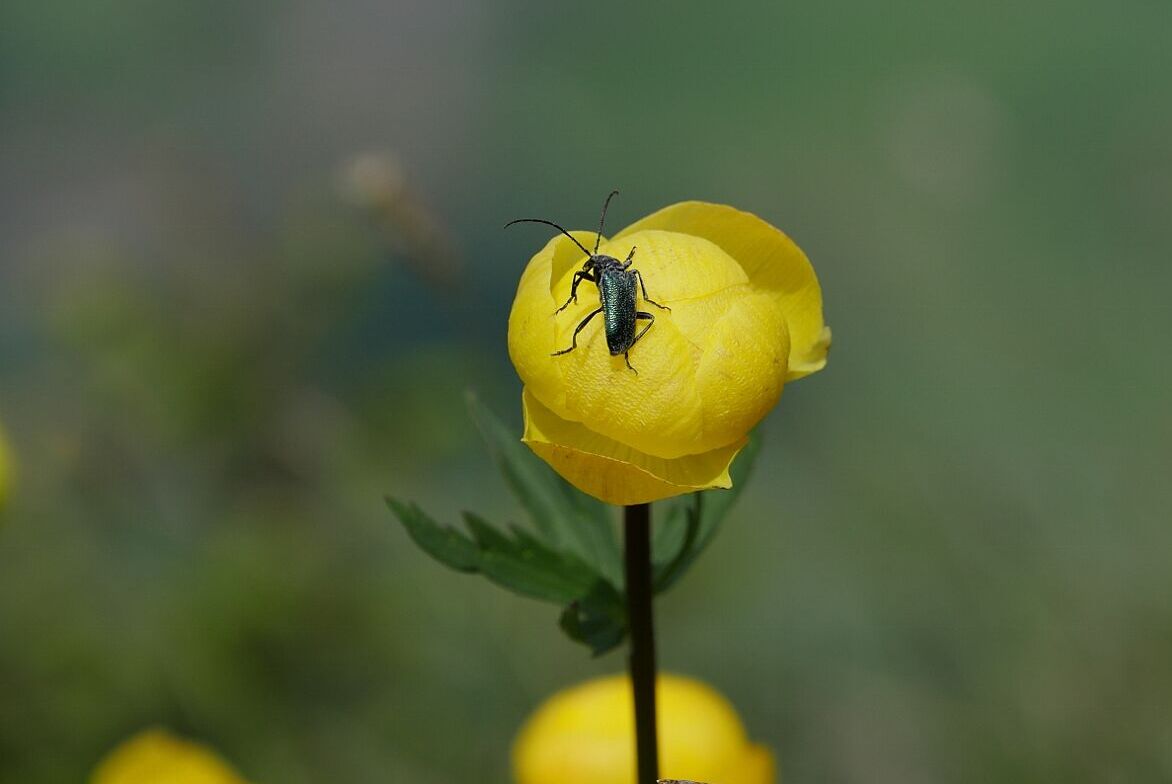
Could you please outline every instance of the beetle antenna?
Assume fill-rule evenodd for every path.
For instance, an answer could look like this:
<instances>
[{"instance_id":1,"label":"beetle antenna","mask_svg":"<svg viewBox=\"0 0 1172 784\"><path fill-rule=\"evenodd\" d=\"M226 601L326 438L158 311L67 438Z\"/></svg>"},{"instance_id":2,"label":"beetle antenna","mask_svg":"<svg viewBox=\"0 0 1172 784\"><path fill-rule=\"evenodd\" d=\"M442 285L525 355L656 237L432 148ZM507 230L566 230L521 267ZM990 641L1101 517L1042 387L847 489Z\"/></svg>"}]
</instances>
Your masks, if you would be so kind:
<instances>
[{"instance_id":1,"label":"beetle antenna","mask_svg":"<svg viewBox=\"0 0 1172 784\"><path fill-rule=\"evenodd\" d=\"M516 219L505 224L504 229L514 224L524 222L532 222L547 225L556 228L564 235L570 239L585 253L589 256L593 256L580 242L561 226L557 224L547 220L531 218L524 218L520 219Z\"/></svg>"},{"instance_id":2,"label":"beetle antenna","mask_svg":"<svg viewBox=\"0 0 1172 784\"><path fill-rule=\"evenodd\" d=\"M596 241L593 255L597 255L598 248L600 242L606 214L609 204L612 198L620 192L617 190L613 190L608 196L605 201L602 210L599 227L596 237Z\"/></svg>"}]
</instances>

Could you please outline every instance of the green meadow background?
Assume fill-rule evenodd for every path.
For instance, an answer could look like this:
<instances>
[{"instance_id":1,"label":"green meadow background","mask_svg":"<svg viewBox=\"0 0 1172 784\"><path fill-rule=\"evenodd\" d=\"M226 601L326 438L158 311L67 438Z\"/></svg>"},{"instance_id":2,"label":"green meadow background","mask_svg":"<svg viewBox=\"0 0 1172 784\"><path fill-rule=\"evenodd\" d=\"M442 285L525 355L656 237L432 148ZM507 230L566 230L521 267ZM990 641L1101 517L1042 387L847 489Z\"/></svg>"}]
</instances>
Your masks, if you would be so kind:
<instances>
[{"instance_id":1,"label":"green meadow background","mask_svg":"<svg viewBox=\"0 0 1172 784\"><path fill-rule=\"evenodd\" d=\"M789 232L816 264L835 341L828 369L791 387L764 426L766 445L751 485L707 556L658 606L662 667L708 680L735 701L752 735L777 751L784 782L1158 782L1172 780L1172 305L1172 4L1151 1L996 4L920 2L545 4L467 0L180 2L176 0L6 0L0 7L0 415L19 462L13 497L0 516L0 782L76 784L111 746L145 726L162 725L213 744L258 784L508 782L508 743L528 711L557 688L625 665L621 652L594 661L555 628L557 610L448 572L415 549L381 500L384 493L415 500L446 522L468 507L499 521L520 518L465 412L470 387L519 431L519 385L505 354L506 317L520 269L549 235L538 226L500 230L505 220L533 214L588 229L611 188L613 229L673 201L697 197L750 209Z\"/></svg>"}]
</instances>

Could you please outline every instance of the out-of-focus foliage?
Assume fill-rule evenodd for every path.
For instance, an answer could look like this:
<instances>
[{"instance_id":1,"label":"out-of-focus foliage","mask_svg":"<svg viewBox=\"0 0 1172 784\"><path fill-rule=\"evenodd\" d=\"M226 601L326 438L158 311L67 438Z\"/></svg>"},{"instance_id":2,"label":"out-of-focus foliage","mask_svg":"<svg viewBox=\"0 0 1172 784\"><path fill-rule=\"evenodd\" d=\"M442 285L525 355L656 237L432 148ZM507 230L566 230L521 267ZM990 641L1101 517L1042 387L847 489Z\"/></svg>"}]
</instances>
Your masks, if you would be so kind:
<instances>
[{"instance_id":1,"label":"out-of-focus foliage","mask_svg":"<svg viewBox=\"0 0 1172 784\"><path fill-rule=\"evenodd\" d=\"M107 750L141 727L157 724L205 741L260 783L508 781L507 745L526 714L550 692L605 668L550 628L549 610L434 567L387 514L382 495L413 499L441 520L472 507L494 521L520 517L464 412L464 390L474 386L494 410L515 413L520 393L505 353L505 315L531 246L499 228L528 214L588 226L609 189L623 188L610 219L620 226L660 205L691 197L738 204L784 227L816 263L837 345L829 370L791 389L765 430L755 477L706 556L659 604L660 656L665 667L697 674L727 694L762 743L777 751L787 781L1142 782L1172 779L1172 591L1170 382L1163 341L1172 331L1172 222L1171 8L1166 3L973 5L896 3L654 4L372 3L7 0L0 10L0 411L21 472L0 524L0 782L77 784Z\"/></svg>"}]
</instances>

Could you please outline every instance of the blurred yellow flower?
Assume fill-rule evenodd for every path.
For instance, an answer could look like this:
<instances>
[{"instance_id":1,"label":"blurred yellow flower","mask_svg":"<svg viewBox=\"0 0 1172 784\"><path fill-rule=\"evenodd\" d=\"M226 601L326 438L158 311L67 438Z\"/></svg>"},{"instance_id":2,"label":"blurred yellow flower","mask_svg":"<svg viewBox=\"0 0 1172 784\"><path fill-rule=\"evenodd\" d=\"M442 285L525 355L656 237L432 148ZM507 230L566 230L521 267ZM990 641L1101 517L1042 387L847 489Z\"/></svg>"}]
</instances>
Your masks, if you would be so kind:
<instances>
[{"instance_id":1,"label":"blurred yellow flower","mask_svg":"<svg viewBox=\"0 0 1172 784\"><path fill-rule=\"evenodd\" d=\"M635 748L631 688L628 676L613 676L592 680L554 695L532 714L515 741L512 755L515 784L635 784ZM776 775L773 755L765 747L750 743L735 710L724 697L703 683L685 677L663 674L658 677L658 719L661 778L693 780L710 784L774 784Z\"/></svg>"},{"instance_id":2,"label":"blurred yellow flower","mask_svg":"<svg viewBox=\"0 0 1172 784\"><path fill-rule=\"evenodd\" d=\"M11 458L3 429L4 428L0 427L0 508L2 508L8 496L12 471Z\"/></svg>"},{"instance_id":3,"label":"blurred yellow flower","mask_svg":"<svg viewBox=\"0 0 1172 784\"><path fill-rule=\"evenodd\" d=\"M609 355L600 319L582 331L575 351L559 356L550 355L569 346L577 324L599 305L594 285L583 283L577 302L558 314L554 312L569 298L573 275L586 259L575 244L560 233L534 256L523 273L509 319L509 354L524 384L525 443L574 486L604 501L616 504L642 503L701 489L732 486L728 468L752 429L778 401L785 383L820 370L826 363L831 331L823 324L821 288L806 256L785 234L756 216L728 206L687 201L661 209L601 243L599 252L622 260L637 247L633 268L641 272L649 296L671 311L638 305L655 314L655 324L629 354L637 375L626 368L623 356ZM594 246L594 232L572 233L587 248Z\"/></svg>"},{"instance_id":4,"label":"blurred yellow flower","mask_svg":"<svg viewBox=\"0 0 1172 784\"><path fill-rule=\"evenodd\" d=\"M211 750L199 744L176 737L161 729L149 729L138 734L112 751L99 763L90 780L90 784L246 784L244 780Z\"/></svg>"}]
</instances>

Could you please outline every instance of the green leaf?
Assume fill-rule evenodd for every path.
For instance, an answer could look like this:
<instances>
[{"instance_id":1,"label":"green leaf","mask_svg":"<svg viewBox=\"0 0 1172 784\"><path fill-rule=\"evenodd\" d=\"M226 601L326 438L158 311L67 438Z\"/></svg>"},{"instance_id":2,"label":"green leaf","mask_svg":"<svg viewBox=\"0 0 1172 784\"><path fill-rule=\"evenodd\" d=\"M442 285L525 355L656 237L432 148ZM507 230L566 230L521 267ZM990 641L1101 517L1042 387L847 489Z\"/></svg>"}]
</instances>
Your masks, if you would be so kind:
<instances>
[{"instance_id":1,"label":"green leaf","mask_svg":"<svg viewBox=\"0 0 1172 784\"><path fill-rule=\"evenodd\" d=\"M473 573L479 571L480 553L476 544L463 534L449 527L440 525L414 504L406 504L387 496L386 503L404 526L412 540L422 549L437 560L455 570L468 573Z\"/></svg>"},{"instance_id":2,"label":"green leaf","mask_svg":"<svg viewBox=\"0 0 1172 784\"><path fill-rule=\"evenodd\" d=\"M463 512L462 517L476 544L482 551L492 549L506 549L512 546L510 540L498 529L474 513L470 512Z\"/></svg>"},{"instance_id":3,"label":"green leaf","mask_svg":"<svg viewBox=\"0 0 1172 784\"><path fill-rule=\"evenodd\" d=\"M623 598L613 586L603 581L598 581L585 596L569 604L562 612L559 624L569 637L588 646L595 657L601 656L621 644L627 635L627 625Z\"/></svg>"},{"instance_id":4,"label":"green leaf","mask_svg":"<svg viewBox=\"0 0 1172 784\"><path fill-rule=\"evenodd\" d=\"M508 535L473 513L465 512L463 516L472 538L452 528L438 524L414 504L405 504L387 497L388 505L404 525L413 541L435 559L456 570L468 573L480 572L493 582L515 593L560 604L566 604L588 594L596 584L606 582L598 573L575 556L550 549L528 532L514 526Z\"/></svg>"},{"instance_id":5,"label":"green leaf","mask_svg":"<svg viewBox=\"0 0 1172 784\"><path fill-rule=\"evenodd\" d=\"M652 560L657 569L663 568L676 559L685 547L689 531L688 523L689 519L688 514L693 504L693 494L678 496L656 505L654 509L654 525L652 545Z\"/></svg>"},{"instance_id":6,"label":"green leaf","mask_svg":"<svg viewBox=\"0 0 1172 784\"><path fill-rule=\"evenodd\" d=\"M653 541L653 585L656 593L667 590L687 569L698 553L692 553L697 541L700 525L701 493L692 493L668 507L665 519L657 525L657 535Z\"/></svg>"},{"instance_id":7,"label":"green leaf","mask_svg":"<svg viewBox=\"0 0 1172 784\"><path fill-rule=\"evenodd\" d=\"M572 555L552 550L526 532L514 528L512 537L506 536L473 513L465 512L464 519L480 547L479 568L484 575L502 587L525 596L565 604L587 594L600 577L593 569Z\"/></svg>"},{"instance_id":8,"label":"green leaf","mask_svg":"<svg viewBox=\"0 0 1172 784\"><path fill-rule=\"evenodd\" d=\"M530 450L470 391L468 399L470 413L486 441L493 458L504 475L509 486L524 507L547 546L558 551L570 550L613 583L618 583L622 572L620 553L609 509L606 505L579 491L564 480Z\"/></svg>"},{"instance_id":9,"label":"green leaf","mask_svg":"<svg viewBox=\"0 0 1172 784\"><path fill-rule=\"evenodd\" d=\"M672 587L704 551L715 536L727 513L744 489L761 446L761 437L754 432L735 460L730 470L733 487L727 490L714 490L692 493L683 511L685 522L681 524L678 504L671 506L664 522L672 525L677 530L664 533L664 542L658 546L662 553L669 552L674 541L682 539L676 555L670 561L656 562L655 593L661 593ZM653 543L653 558L656 549Z\"/></svg>"},{"instance_id":10,"label":"green leaf","mask_svg":"<svg viewBox=\"0 0 1172 784\"><path fill-rule=\"evenodd\" d=\"M751 474L752 468L760 451L763 441L759 434L752 432L749 437L749 441L738 455L730 469L733 487L727 490L708 491L703 494L703 501L700 519L700 528L697 539L698 547L702 551L714 536L719 526L746 486Z\"/></svg>"}]
</instances>

